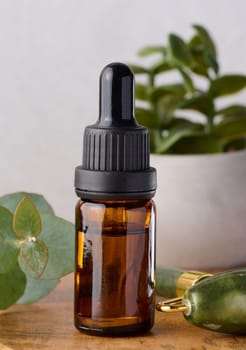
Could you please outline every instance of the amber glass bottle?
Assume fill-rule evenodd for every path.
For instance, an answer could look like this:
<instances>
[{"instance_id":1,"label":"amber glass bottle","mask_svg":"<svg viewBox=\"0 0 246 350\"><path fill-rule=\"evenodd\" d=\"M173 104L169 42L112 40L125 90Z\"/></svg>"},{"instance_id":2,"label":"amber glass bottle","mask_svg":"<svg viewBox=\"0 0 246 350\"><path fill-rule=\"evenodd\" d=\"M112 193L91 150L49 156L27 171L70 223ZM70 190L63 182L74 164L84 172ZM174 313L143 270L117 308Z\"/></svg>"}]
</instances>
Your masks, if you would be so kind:
<instances>
[{"instance_id":1,"label":"amber glass bottle","mask_svg":"<svg viewBox=\"0 0 246 350\"><path fill-rule=\"evenodd\" d=\"M149 167L149 147L148 130L136 123L133 112L133 98L134 82L132 73L127 66L118 63L109 65L101 73L100 117L97 123L86 128L84 136L83 165L76 168L75 177L76 194L80 197L76 207L76 239L75 300L74 311L75 315L75 326L80 330L92 334L99 335L122 336L147 331L153 326L155 305L155 207L152 198L156 189L156 173L154 168Z\"/></svg>"},{"instance_id":2,"label":"amber glass bottle","mask_svg":"<svg viewBox=\"0 0 246 350\"><path fill-rule=\"evenodd\" d=\"M78 251L76 265L75 316L75 323L77 328L95 333L114 335L123 335L148 330L153 326L155 305L154 290L154 248L155 244L154 229L155 212L153 200L127 201L79 201L76 208L77 228L76 246Z\"/></svg>"}]
</instances>

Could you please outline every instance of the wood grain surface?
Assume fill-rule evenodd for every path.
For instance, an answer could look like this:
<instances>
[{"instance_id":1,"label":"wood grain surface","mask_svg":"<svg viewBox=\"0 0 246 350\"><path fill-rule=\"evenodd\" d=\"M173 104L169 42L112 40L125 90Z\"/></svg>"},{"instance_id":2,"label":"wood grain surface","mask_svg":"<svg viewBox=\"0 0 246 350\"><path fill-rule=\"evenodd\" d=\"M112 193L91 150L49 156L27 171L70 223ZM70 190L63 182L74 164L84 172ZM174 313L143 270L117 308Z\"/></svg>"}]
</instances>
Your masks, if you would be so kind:
<instances>
[{"instance_id":1,"label":"wood grain surface","mask_svg":"<svg viewBox=\"0 0 246 350\"><path fill-rule=\"evenodd\" d=\"M246 337L236 337L212 332L194 327L188 324L183 318L181 314L172 314L166 315L156 312L156 322L154 328L146 335L128 338L112 338L88 336L78 332L73 325L73 276L70 275L63 279L59 286L48 296L39 302L33 305L16 305L5 311L0 313L0 350L27 350L32 349L67 350L74 349L97 350L133 350L137 349L146 350L225 350L246 350Z\"/></svg>"}]
</instances>

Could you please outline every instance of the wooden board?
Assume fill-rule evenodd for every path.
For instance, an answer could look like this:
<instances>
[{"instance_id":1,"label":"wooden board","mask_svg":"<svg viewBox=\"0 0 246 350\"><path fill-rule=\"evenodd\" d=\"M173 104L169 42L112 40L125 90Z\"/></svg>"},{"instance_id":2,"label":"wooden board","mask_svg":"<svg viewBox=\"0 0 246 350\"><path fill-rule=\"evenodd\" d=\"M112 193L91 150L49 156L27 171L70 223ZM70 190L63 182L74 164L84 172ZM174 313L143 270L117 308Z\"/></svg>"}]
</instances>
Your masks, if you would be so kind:
<instances>
[{"instance_id":1,"label":"wooden board","mask_svg":"<svg viewBox=\"0 0 246 350\"><path fill-rule=\"evenodd\" d=\"M246 350L246 337L236 337L212 332L194 327L188 324L180 314L172 314L166 315L156 312L156 322L152 331L146 335L129 338L109 338L89 336L78 332L73 325L73 276L71 275L63 279L59 286L48 296L38 303L31 305L16 305L0 314L0 350L27 350L32 349L67 350L74 349L97 350L133 350L138 349L145 350L219 350Z\"/></svg>"}]
</instances>

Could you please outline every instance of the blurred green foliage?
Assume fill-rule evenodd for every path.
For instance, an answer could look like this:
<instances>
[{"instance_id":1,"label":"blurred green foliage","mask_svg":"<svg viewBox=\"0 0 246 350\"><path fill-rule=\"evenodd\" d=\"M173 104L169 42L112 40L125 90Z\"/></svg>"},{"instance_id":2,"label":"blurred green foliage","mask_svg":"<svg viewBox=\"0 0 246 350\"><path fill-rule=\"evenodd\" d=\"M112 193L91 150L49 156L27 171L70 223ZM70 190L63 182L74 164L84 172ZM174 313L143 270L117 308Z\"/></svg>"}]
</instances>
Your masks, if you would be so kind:
<instances>
[{"instance_id":1,"label":"blurred green foliage","mask_svg":"<svg viewBox=\"0 0 246 350\"><path fill-rule=\"evenodd\" d=\"M223 108L216 108L218 99L238 92L246 87L246 76L236 74L220 75L216 46L209 32L202 25L193 25L193 35L188 41L175 34L169 34L166 46L147 46L138 51L138 55L142 57L158 55L159 59L148 67L137 65L130 65L137 77L135 93L137 102L136 117L139 123L149 128L152 153L165 154L175 154L216 153L242 149L246 148L246 105L237 104L227 105ZM157 79L172 71L177 72L180 78L178 82L167 84L158 84ZM202 118L189 118L184 110L199 113ZM147 78L145 84L138 82L138 75L143 75ZM203 87L198 86L197 75L204 80ZM140 108L139 101L144 102Z\"/></svg>"}]
</instances>

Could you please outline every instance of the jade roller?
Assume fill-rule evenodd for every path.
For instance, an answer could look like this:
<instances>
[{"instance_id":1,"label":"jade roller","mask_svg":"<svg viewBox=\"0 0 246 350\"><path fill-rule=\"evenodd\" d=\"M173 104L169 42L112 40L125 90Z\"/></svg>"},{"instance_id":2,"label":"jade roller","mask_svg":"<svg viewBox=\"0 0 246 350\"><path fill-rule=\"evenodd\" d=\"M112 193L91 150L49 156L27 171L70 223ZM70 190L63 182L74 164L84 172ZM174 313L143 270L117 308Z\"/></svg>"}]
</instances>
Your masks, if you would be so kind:
<instances>
[{"instance_id":1,"label":"jade roller","mask_svg":"<svg viewBox=\"0 0 246 350\"><path fill-rule=\"evenodd\" d=\"M228 271L213 275L207 276L194 283L186 281L187 288L182 296L158 303L156 307L158 311L167 312L182 312L187 321L196 326L214 331L238 335L242 335L246 334L246 268ZM170 291L169 295L177 294L175 287L171 282L178 282L180 277L176 270L169 270L169 283ZM162 290L157 279L157 290ZM167 285L164 286L168 289ZM189 282L191 286L188 286Z\"/></svg>"}]
</instances>

